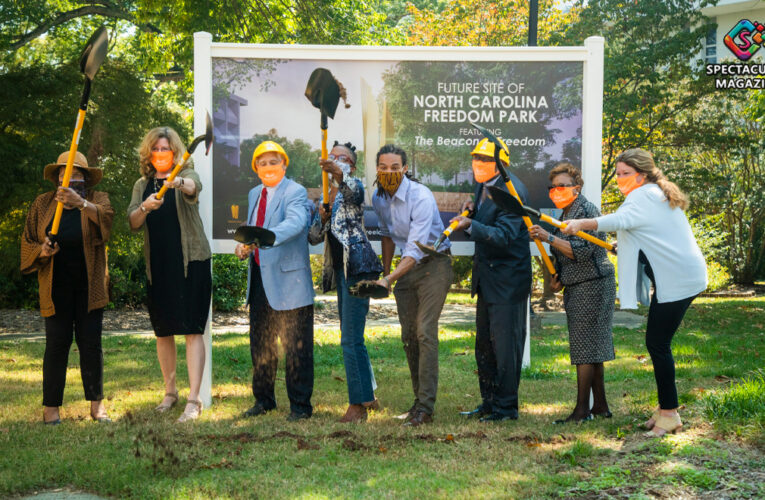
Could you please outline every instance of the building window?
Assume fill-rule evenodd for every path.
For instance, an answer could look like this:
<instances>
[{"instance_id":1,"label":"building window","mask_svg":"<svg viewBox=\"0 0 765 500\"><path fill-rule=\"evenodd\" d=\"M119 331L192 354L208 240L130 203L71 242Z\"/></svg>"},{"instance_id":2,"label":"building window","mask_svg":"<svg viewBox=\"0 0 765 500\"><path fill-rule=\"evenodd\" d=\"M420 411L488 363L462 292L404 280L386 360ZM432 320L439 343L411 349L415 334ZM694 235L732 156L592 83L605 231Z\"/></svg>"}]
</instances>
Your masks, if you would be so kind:
<instances>
[{"instance_id":1,"label":"building window","mask_svg":"<svg viewBox=\"0 0 765 500\"><path fill-rule=\"evenodd\" d=\"M713 25L709 30L706 37L705 50L705 55L706 63L713 64L717 62L716 54L717 48L717 27Z\"/></svg>"}]
</instances>

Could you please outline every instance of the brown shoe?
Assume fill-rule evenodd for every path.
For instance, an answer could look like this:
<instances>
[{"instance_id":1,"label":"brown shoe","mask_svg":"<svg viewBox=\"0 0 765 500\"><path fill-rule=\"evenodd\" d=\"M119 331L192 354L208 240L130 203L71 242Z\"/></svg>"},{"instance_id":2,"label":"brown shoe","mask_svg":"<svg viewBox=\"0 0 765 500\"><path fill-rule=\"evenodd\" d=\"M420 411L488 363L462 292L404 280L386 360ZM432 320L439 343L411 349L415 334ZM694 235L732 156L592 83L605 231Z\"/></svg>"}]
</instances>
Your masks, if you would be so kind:
<instances>
[{"instance_id":1,"label":"brown shoe","mask_svg":"<svg viewBox=\"0 0 765 500\"><path fill-rule=\"evenodd\" d=\"M407 421L409 420L415 415L416 411L416 404L413 404L411 408L407 410L408 411L404 413L396 416L394 418Z\"/></svg>"},{"instance_id":2,"label":"brown shoe","mask_svg":"<svg viewBox=\"0 0 765 500\"><path fill-rule=\"evenodd\" d=\"M416 427L425 424L432 423L433 419L431 415L427 414L424 410L419 410L418 408L415 412L413 417L402 425L407 426Z\"/></svg>"},{"instance_id":3,"label":"brown shoe","mask_svg":"<svg viewBox=\"0 0 765 500\"><path fill-rule=\"evenodd\" d=\"M359 404L350 404L345 414L338 422L344 423L359 422L363 422L367 420L367 409L363 405Z\"/></svg>"},{"instance_id":4,"label":"brown shoe","mask_svg":"<svg viewBox=\"0 0 765 500\"><path fill-rule=\"evenodd\" d=\"M363 405L367 410L372 411L379 411L381 407L380 403L378 398L376 398L372 401L363 403Z\"/></svg>"}]
</instances>

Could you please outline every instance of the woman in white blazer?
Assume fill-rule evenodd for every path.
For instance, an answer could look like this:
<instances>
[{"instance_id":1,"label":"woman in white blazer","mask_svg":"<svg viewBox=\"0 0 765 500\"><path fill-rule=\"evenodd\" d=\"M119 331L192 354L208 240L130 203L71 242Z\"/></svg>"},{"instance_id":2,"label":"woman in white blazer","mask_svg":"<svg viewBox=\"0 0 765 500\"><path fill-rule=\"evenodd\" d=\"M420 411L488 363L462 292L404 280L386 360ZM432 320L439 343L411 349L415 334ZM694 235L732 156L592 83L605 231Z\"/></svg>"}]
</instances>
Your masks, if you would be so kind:
<instances>
[{"instance_id":1,"label":"woman in white blazer","mask_svg":"<svg viewBox=\"0 0 765 500\"><path fill-rule=\"evenodd\" d=\"M693 235L684 211L688 205L688 199L675 184L669 181L655 165L651 153L641 149L631 149L623 152L616 158L616 175L619 188L626 198L616 212L592 219L567 220L568 227L563 231L571 235L580 230L617 232L618 250L619 296L621 309L635 309L638 301L648 303L649 279L654 289L650 302L646 331L646 345L652 360L657 387L659 407L645 425L650 431L647 435L658 436L679 430L683 426L677 410L679 405L676 390L674 361L671 349L671 341L693 299L707 287L706 263Z\"/></svg>"}]
</instances>

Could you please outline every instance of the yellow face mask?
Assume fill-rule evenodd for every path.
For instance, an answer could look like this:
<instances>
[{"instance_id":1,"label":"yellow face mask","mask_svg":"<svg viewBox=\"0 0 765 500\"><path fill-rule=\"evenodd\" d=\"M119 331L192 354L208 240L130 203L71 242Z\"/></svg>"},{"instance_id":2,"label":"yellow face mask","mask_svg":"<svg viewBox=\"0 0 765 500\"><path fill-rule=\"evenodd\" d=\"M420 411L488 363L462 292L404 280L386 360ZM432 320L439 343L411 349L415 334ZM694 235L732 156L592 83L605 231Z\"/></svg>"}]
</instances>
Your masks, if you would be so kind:
<instances>
[{"instance_id":1,"label":"yellow face mask","mask_svg":"<svg viewBox=\"0 0 765 500\"><path fill-rule=\"evenodd\" d=\"M495 162L491 161L481 161L473 158L472 163L472 167L475 179L479 183L483 183L493 178L497 174L496 170L496 166Z\"/></svg>"},{"instance_id":2,"label":"yellow face mask","mask_svg":"<svg viewBox=\"0 0 765 500\"><path fill-rule=\"evenodd\" d=\"M403 179L404 173L403 171L396 171L392 172L377 172L377 184L391 197L395 194Z\"/></svg>"}]
</instances>

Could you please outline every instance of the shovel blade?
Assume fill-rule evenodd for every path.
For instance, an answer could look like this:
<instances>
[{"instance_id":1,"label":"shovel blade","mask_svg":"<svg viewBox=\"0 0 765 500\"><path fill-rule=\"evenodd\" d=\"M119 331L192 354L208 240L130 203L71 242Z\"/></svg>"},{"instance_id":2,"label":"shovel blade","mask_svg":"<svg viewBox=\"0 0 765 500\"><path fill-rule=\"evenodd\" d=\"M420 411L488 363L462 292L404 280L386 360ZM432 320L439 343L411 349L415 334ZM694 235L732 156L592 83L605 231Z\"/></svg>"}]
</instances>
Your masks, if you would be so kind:
<instances>
[{"instance_id":1,"label":"shovel blade","mask_svg":"<svg viewBox=\"0 0 765 500\"><path fill-rule=\"evenodd\" d=\"M484 127L477 124L473 122L470 122L472 126L478 130L490 141L495 145L495 147L503 150L509 155L510 153L506 146L502 144L496 136L490 131Z\"/></svg>"},{"instance_id":2,"label":"shovel blade","mask_svg":"<svg viewBox=\"0 0 765 500\"><path fill-rule=\"evenodd\" d=\"M108 33L106 27L102 26L94 33L88 41L80 57L80 70L91 80L93 80L106 56L108 48Z\"/></svg>"},{"instance_id":3,"label":"shovel blade","mask_svg":"<svg viewBox=\"0 0 765 500\"><path fill-rule=\"evenodd\" d=\"M204 137L205 149L205 155L208 155L212 144L214 139L213 132L213 126L210 114L206 111L206 128Z\"/></svg>"},{"instance_id":4,"label":"shovel blade","mask_svg":"<svg viewBox=\"0 0 765 500\"><path fill-rule=\"evenodd\" d=\"M312 73L309 78L305 92L305 96L311 103L315 107L319 109L321 113L333 119L340 99L340 89L337 82L329 70L322 68L317 68Z\"/></svg>"},{"instance_id":5,"label":"shovel blade","mask_svg":"<svg viewBox=\"0 0 765 500\"><path fill-rule=\"evenodd\" d=\"M449 258L449 255L437 251L434 247L420 243L419 241L415 241L415 243L420 250L428 256L439 258Z\"/></svg>"},{"instance_id":6,"label":"shovel blade","mask_svg":"<svg viewBox=\"0 0 765 500\"><path fill-rule=\"evenodd\" d=\"M515 215L522 216L527 215L522 204L513 196L509 193L496 186L488 186L488 195L499 208Z\"/></svg>"},{"instance_id":7,"label":"shovel blade","mask_svg":"<svg viewBox=\"0 0 765 500\"><path fill-rule=\"evenodd\" d=\"M265 248L273 246L275 239L275 233L265 228L257 226L251 226L243 225L238 227L234 235L234 240L240 243L247 245L255 244L260 248Z\"/></svg>"}]
</instances>

